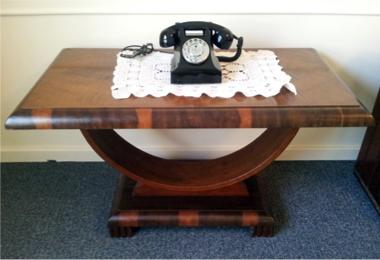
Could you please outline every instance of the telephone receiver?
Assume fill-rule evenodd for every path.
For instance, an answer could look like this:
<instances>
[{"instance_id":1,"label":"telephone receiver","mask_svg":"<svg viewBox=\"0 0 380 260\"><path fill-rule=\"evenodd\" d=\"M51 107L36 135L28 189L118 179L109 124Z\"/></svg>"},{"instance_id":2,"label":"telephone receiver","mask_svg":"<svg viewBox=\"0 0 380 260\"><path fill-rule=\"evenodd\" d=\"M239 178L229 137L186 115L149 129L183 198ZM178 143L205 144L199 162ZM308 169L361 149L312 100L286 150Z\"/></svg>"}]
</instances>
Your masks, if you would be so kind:
<instances>
[{"instance_id":1,"label":"telephone receiver","mask_svg":"<svg viewBox=\"0 0 380 260\"><path fill-rule=\"evenodd\" d=\"M215 23L199 21L194 21L190 22L177 23L165 29L161 32L159 40L160 46L165 48L180 45L181 40L187 36L194 36L203 35L211 39L212 44L216 45L219 49L225 50L230 48L234 39L238 40L237 41L237 48L236 52L234 56L230 57L217 56L218 60L224 62L231 62L236 60L240 57L242 49L243 41L243 37L237 37L228 29Z\"/></svg>"}]
</instances>

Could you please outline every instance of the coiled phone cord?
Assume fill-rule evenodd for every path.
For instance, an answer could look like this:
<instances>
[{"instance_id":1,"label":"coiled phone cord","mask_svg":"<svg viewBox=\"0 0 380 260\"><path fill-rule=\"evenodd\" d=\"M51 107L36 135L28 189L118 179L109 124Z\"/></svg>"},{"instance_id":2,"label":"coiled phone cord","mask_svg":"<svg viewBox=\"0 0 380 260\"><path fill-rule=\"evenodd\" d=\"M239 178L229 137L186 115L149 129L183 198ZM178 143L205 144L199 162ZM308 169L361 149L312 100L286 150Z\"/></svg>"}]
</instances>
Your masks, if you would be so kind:
<instances>
[{"instance_id":1,"label":"coiled phone cord","mask_svg":"<svg viewBox=\"0 0 380 260\"><path fill-rule=\"evenodd\" d=\"M142 55L144 56L153 52L154 50L153 44L151 43L146 43L148 44L140 45L131 45L124 47L121 51L121 52L120 56L124 58L134 58L137 56Z\"/></svg>"}]
</instances>

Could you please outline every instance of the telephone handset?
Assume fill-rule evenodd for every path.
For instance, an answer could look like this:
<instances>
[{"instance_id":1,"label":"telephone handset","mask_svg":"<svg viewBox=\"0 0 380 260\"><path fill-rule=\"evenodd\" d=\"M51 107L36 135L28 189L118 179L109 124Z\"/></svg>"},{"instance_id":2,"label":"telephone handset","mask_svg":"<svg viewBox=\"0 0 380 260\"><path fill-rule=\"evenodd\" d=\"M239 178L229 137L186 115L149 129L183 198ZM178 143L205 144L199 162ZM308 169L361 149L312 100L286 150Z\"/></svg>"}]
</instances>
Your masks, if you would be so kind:
<instances>
[{"instance_id":1,"label":"telephone handset","mask_svg":"<svg viewBox=\"0 0 380 260\"><path fill-rule=\"evenodd\" d=\"M235 36L230 30L222 26L213 23L197 21L191 22L178 23L163 30L160 35L160 46L165 48L174 46L174 56L171 62L171 83L180 84L203 83L220 83L222 78L221 75L221 69L218 61L229 62L234 61L239 58L242 48L243 38ZM230 57L216 57L213 50L213 44L222 49L229 49L234 39L238 39L237 50L234 56Z\"/></svg>"}]
</instances>

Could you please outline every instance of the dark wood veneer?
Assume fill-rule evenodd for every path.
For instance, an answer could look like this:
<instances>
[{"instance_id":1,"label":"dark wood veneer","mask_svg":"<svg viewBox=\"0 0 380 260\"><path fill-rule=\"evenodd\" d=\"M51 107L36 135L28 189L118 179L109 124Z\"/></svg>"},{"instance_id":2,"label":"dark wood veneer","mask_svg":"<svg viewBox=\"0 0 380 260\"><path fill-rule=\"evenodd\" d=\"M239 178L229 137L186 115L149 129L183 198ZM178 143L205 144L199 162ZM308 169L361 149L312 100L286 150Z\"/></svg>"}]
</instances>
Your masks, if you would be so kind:
<instances>
[{"instance_id":1,"label":"dark wood veneer","mask_svg":"<svg viewBox=\"0 0 380 260\"><path fill-rule=\"evenodd\" d=\"M239 93L229 99L206 97L194 98L178 97L171 95L160 98L150 97L116 100L111 97L112 74L116 60L117 49L64 49L6 122L6 127L10 129L104 129L127 128L209 128L298 127L364 126L373 124L373 117L358 103L351 91L327 68L314 49L273 49L278 56L285 71L290 74L299 94L295 95L284 89L275 97L265 98L260 96L248 98Z\"/></svg>"},{"instance_id":2,"label":"dark wood veneer","mask_svg":"<svg viewBox=\"0 0 380 260\"><path fill-rule=\"evenodd\" d=\"M197 226L233 225L253 227L256 236L270 236L273 232L273 219L265 209L256 184L256 175L273 161L287 146L301 127L369 126L374 124L373 116L365 110L350 91L322 61L314 49L274 49L284 70L291 76L299 95L294 95L284 88L275 97L265 98L260 96L248 98L239 93L229 99L207 97L189 98L170 95L160 98L151 97L116 100L111 97L112 74L116 60L117 49L64 49L8 119L5 126L10 129L79 129L93 149L107 162L123 174L114 199L109 225L111 236L132 236L138 227L164 225L192 227ZM114 128L255 128L268 128L260 137L238 151L214 160L167 160L150 155L136 148L116 134ZM136 188L125 184L126 175L139 183Z\"/></svg>"}]
</instances>

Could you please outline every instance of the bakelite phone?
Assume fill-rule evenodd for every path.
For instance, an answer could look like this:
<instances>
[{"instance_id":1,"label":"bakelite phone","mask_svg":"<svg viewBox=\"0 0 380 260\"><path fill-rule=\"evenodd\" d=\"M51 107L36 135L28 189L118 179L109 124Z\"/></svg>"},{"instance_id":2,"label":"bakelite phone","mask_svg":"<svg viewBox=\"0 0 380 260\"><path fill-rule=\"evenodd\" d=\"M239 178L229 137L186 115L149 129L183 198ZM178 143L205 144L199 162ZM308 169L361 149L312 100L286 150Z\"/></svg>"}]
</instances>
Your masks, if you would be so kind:
<instances>
[{"instance_id":1,"label":"bakelite phone","mask_svg":"<svg viewBox=\"0 0 380 260\"><path fill-rule=\"evenodd\" d=\"M171 61L171 83L176 84L215 83L219 83L223 80L219 61L229 62L234 61L240 57L243 42L243 38L235 36L230 30L222 26L210 22L194 21L190 22L177 23L163 30L160 35L160 46L165 48L174 46L174 55ZM213 49L213 44L219 48L225 50L230 48L234 39L238 40L236 54L230 57L220 57L216 56Z\"/></svg>"}]
</instances>

